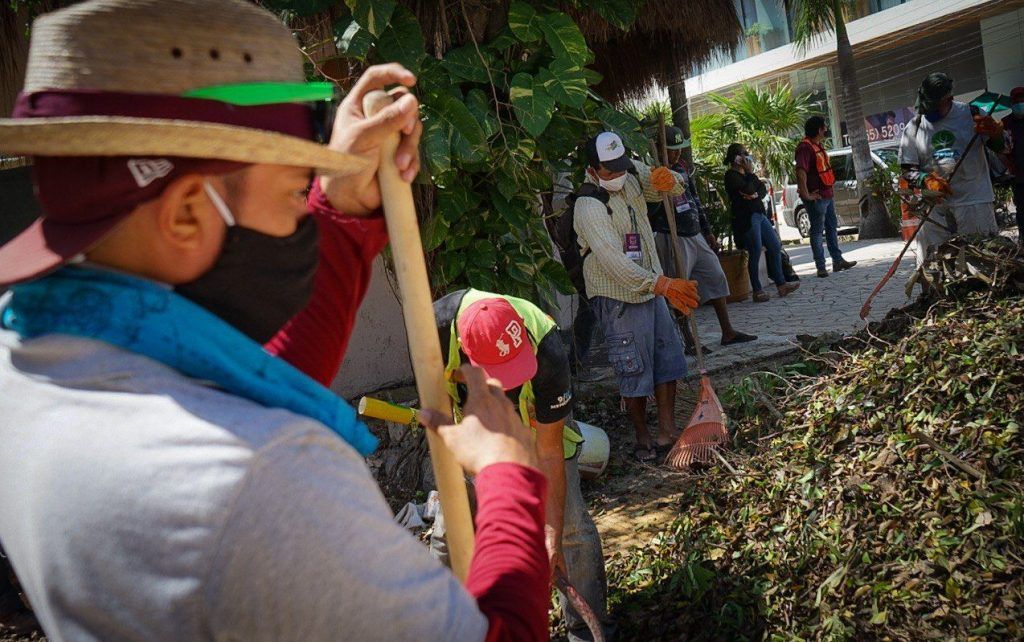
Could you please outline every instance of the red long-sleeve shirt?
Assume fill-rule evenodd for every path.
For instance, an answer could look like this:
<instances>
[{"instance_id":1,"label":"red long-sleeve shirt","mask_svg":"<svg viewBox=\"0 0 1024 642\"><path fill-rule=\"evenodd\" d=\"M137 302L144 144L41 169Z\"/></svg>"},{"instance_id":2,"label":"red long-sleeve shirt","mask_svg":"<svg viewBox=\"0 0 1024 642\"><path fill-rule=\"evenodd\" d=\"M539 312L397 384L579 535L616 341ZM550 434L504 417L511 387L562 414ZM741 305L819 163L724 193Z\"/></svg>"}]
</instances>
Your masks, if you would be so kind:
<instances>
[{"instance_id":1,"label":"red long-sleeve shirt","mask_svg":"<svg viewBox=\"0 0 1024 642\"><path fill-rule=\"evenodd\" d=\"M474 552L466 584L489 623L487 642L548 640L549 567L544 541L544 499L547 495L545 478L538 470L513 464L495 464L480 471L475 480L478 501ZM332 207L316 180L309 194L308 207L318 224L320 264L314 280L314 289L310 303L264 346L270 352L282 358L324 385L329 386L341 365L354 326L356 314L368 289L373 261L387 243L386 225L382 216L358 217L345 215Z\"/></svg>"}]
</instances>

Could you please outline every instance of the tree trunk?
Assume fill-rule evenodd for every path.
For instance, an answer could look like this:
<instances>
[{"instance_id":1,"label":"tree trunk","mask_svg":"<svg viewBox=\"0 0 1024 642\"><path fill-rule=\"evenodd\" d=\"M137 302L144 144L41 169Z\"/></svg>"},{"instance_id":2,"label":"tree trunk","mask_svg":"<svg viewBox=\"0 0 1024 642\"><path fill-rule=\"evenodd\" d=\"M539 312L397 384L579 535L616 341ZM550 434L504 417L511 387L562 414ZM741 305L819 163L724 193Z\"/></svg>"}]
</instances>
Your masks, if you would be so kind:
<instances>
[{"instance_id":1,"label":"tree trunk","mask_svg":"<svg viewBox=\"0 0 1024 642\"><path fill-rule=\"evenodd\" d=\"M672 124L682 130L684 137L689 139L691 134L689 120L688 105L685 86L686 74L686 68L677 63L679 56L673 56L673 64L670 73L671 80L668 84L668 91L672 116ZM682 156L688 167L693 167L692 147L687 147L682 150Z\"/></svg>"},{"instance_id":2,"label":"tree trunk","mask_svg":"<svg viewBox=\"0 0 1024 642\"><path fill-rule=\"evenodd\" d=\"M861 215L859 235L861 239L889 238L896 235L883 199L873 196L868 186L868 182L874 170L869 147L853 52L842 11L843 3L839 0L834 0L835 20L835 30L837 38L837 58L840 80L841 94L848 134L851 145L861 207Z\"/></svg>"}]
</instances>

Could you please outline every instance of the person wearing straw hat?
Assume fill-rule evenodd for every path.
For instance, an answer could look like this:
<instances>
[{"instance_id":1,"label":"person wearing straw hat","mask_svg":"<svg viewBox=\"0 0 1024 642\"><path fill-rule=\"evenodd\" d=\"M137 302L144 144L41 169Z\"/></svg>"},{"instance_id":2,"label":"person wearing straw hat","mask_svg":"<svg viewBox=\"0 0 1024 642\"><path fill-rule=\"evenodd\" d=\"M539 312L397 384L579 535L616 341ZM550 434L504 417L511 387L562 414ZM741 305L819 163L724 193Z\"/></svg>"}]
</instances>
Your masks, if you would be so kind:
<instances>
[{"instance_id":1,"label":"person wearing straw hat","mask_svg":"<svg viewBox=\"0 0 1024 642\"><path fill-rule=\"evenodd\" d=\"M326 271L353 266L352 309L365 291L369 263L382 245L375 160L384 137L402 136L394 162L407 182L418 173L419 105L409 91L416 77L396 64L369 68L340 105L332 128L306 103L323 97L323 87L304 83L302 59L290 32L271 14L244 0L90 0L35 20L24 87L12 118L0 120L0 152L34 156L36 189L45 214L0 251L0 336L0 543L45 632L50 639L338 639L501 640L546 638L548 568L543 529L546 481L537 468L531 438L498 384L470 365L462 370L469 389L465 419L457 427L426 409L423 414L465 469L477 475L477 546L465 589L396 524L363 459L377 442L352 409L321 384L273 353L301 362L311 351L302 332L338 320L351 311L306 305ZM367 92L393 85L394 104L370 118L360 103Z\"/></svg>"}]
</instances>

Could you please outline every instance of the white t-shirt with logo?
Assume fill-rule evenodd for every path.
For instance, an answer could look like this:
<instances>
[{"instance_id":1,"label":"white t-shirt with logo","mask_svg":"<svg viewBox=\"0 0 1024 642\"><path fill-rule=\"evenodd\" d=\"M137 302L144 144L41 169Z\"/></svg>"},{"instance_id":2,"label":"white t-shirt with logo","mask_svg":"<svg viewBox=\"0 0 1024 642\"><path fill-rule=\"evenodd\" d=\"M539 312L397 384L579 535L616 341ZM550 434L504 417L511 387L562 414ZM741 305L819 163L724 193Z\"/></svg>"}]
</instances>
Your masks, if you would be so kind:
<instances>
[{"instance_id":1,"label":"white t-shirt with logo","mask_svg":"<svg viewBox=\"0 0 1024 642\"><path fill-rule=\"evenodd\" d=\"M899 155L900 164L918 165L923 171L934 172L948 179L974 134L974 123L970 108L966 103L954 102L951 111L946 117L935 123L922 116L909 124L904 131L900 144ZM994 197L987 159L984 151L985 137L975 143L951 182L953 193L945 202L952 206L969 205L994 202Z\"/></svg>"}]
</instances>

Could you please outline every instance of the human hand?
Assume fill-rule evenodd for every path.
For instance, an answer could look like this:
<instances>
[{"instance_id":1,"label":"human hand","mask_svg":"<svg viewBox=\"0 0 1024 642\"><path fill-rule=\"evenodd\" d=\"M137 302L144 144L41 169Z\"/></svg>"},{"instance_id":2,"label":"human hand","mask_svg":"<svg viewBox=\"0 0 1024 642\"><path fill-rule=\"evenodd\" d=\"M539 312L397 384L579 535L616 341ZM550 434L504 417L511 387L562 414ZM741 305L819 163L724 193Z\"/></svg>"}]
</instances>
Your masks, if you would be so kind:
<instances>
[{"instance_id":1,"label":"human hand","mask_svg":"<svg viewBox=\"0 0 1024 642\"><path fill-rule=\"evenodd\" d=\"M657 167L651 171L650 180L652 187L659 192L670 192L675 188L677 181L671 172L666 167Z\"/></svg>"},{"instance_id":2,"label":"human hand","mask_svg":"<svg viewBox=\"0 0 1024 642\"><path fill-rule=\"evenodd\" d=\"M1003 130L1003 124L990 116L977 115L973 117L975 124L975 132L982 135L988 136L990 139L1002 136Z\"/></svg>"},{"instance_id":3,"label":"human hand","mask_svg":"<svg viewBox=\"0 0 1024 642\"><path fill-rule=\"evenodd\" d=\"M816 190L816 191L810 193L800 197L804 201L813 201L820 200L821 198L820 192Z\"/></svg>"},{"instance_id":4,"label":"human hand","mask_svg":"<svg viewBox=\"0 0 1024 642\"><path fill-rule=\"evenodd\" d=\"M953 191L947 179L933 172L924 178L923 187L934 192L939 192L945 195L952 195Z\"/></svg>"},{"instance_id":5,"label":"human hand","mask_svg":"<svg viewBox=\"0 0 1024 642\"><path fill-rule=\"evenodd\" d=\"M328 147L337 151L358 156L369 162L368 167L360 173L346 176L320 176L320 185L332 206L346 214L364 216L381 208L381 195L377 177L380 144L390 136L398 132L401 137L395 156L395 163L403 180L410 182L416 177L420 166L418 146L422 131L418 100L407 90L416 84L416 76L397 63L371 66L365 71L339 106ZM401 86L389 91L395 102L371 117L363 113L362 101L366 94L396 84Z\"/></svg>"},{"instance_id":6,"label":"human hand","mask_svg":"<svg viewBox=\"0 0 1024 642\"><path fill-rule=\"evenodd\" d=\"M717 239L714 234L705 234L705 239L711 249L716 253L720 252L720 247Z\"/></svg>"},{"instance_id":7,"label":"human hand","mask_svg":"<svg viewBox=\"0 0 1024 642\"><path fill-rule=\"evenodd\" d=\"M654 294L665 297L670 305L684 315L689 315L692 309L696 308L699 302L696 281L667 277L659 275L654 287Z\"/></svg>"},{"instance_id":8,"label":"human hand","mask_svg":"<svg viewBox=\"0 0 1024 642\"><path fill-rule=\"evenodd\" d=\"M513 463L536 468L537 460L531 431L523 424L497 379L488 379L483 369L464 364L460 369L468 391L467 400L463 407L464 417L460 423L452 424L451 419L435 410L425 409L420 412L420 421L429 429L436 430L464 470L474 475L487 466L496 463Z\"/></svg>"}]
</instances>

